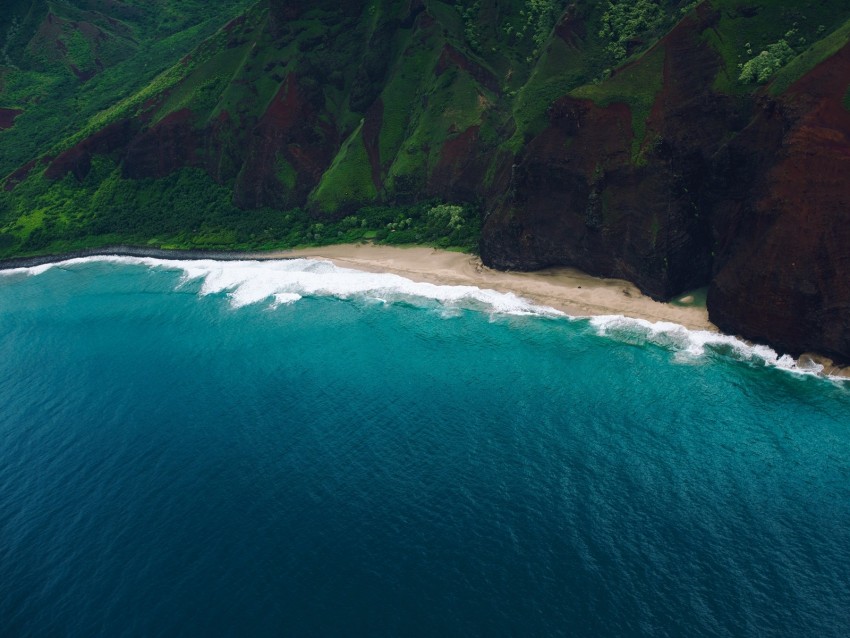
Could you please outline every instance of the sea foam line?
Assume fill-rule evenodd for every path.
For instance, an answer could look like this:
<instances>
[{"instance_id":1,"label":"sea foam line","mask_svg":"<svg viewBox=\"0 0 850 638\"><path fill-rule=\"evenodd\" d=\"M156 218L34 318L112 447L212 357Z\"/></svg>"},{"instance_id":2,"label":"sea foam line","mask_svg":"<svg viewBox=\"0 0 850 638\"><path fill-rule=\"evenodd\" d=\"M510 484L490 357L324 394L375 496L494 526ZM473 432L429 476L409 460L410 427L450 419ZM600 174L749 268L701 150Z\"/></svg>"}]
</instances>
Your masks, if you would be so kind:
<instances>
[{"instance_id":1,"label":"sea foam line","mask_svg":"<svg viewBox=\"0 0 850 638\"><path fill-rule=\"evenodd\" d=\"M809 360L804 363L787 354L780 354L768 346L748 343L734 336L703 330L692 330L678 324L663 321L653 322L638 318L631 318L620 315L603 315L589 318L589 322L598 335L630 343L640 344L649 343L675 351L677 361L684 362L701 359L711 352L744 362L772 367L798 375L816 376L837 381L848 381L843 377L824 375L824 366Z\"/></svg>"},{"instance_id":2,"label":"sea foam line","mask_svg":"<svg viewBox=\"0 0 850 638\"><path fill-rule=\"evenodd\" d=\"M498 314L560 317L575 321L586 320L598 335L623 342L641 345L649 343L675 351L676 360L684 362L702 359L710 352L748 363L777 368L798 375L816 376L844 382L847 378L823 375L824 367L813 362L801 363L789 355L781 355L768 346L748 343L734 336L702 330L691 330L679 324L613 315L578 317L567 315L551 307L538 305L517 295L473 286L441 285L415 281L390 273L373 273L340 267L327 260L305 259L219 261L211 259L193 260L174 260L146 257L110 256L90 256L30 267L0 271L1 275L24 274L33 276L42 274L55 267L64 268L98 262L182 271L181 284L201 279L200 295L226 293L232 307L237 308L268 301L271 308L295 303L305 297L329 296L342 299L360 297L384 303L418 298L434 300L446 308L481 307Z\"/></svg>"},{"instance_id":3,"label":"sea foam line","mask_svg":"<svg viewBox=\"0 0 850 638\"><path fill-rule=\"evenodd\" d=\"M72 259L33 267L8 270L4 274L40 275L52 268L63 268L94 263L110 263L182 271L182 283L201 279L200 295L225 293L234 308L270 301L271 306L294 303L304 297L328 296L345 299L359 297L385 302L419 298L432 300L449 307L480 306L499 314L559 317L566 315L556 309L535 304L512 293L504 293L472 286L442 285L414 281L391 273L373 273L340 267L329 261L312 259L256 260L221 261L209 259L197 260L171 260L143 257L111 256L92 256Z\"/></svg>"}]
</instances>

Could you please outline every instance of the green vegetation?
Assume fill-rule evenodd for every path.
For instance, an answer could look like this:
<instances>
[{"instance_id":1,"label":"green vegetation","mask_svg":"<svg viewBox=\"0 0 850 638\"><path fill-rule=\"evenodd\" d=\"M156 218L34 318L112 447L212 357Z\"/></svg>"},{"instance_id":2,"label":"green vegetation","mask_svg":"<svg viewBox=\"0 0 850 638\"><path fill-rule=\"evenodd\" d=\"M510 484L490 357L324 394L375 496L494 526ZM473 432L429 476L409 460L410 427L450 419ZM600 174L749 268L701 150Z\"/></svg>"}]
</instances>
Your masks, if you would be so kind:
<instances>
[{"instance_id":1,"label":"green vegetation","mask_svg":"<svg viewBox=\"0 0 850 638\"><path fill-rule=\"evenodd\" d=\"M637 63L624 67L615 75L603 82L584 86L571 92L572 96L591 100L604 107L614 103L624 103L629 106L632 116L633 139L632 144L632 161L638 161L640 150L645 142L646 124L657 95L662 86L663 69L665 54L664 46L657 46L649 52Z\"/></svg>"},{"instance_id":2,"label":"green vegetation","mask_svg":"<svg viewBox=\"0 0 850 638\"><path fill-rule=\"evenodd\" d=\"M480 230L479 214L475 206L469 205L449 205L431 201L418 204L398 207L376 206L362 208L354 218L360 222L362 228L375 229L373 236L374 241L390 244L427 244L442 248L457 248L465 250L477 250L478 235Z\"/></svg>"},{"instance_id":3,"label":"green vegetation","mask_svg":"<svg viewBox=\"0 0 850 638\"><path fill-rule=\"evenodd\" d=\"M344 143L332 164L324 174L311 198L313 203L317 204L322 213L335 213L342 209L350 209L375 200L378 195L371 174L371 168L362 137L362 123Z\"/></svg>"},{"instance_id":4,"label":"green vegetation","mask_svg":"<svg viewBox=\"0 0 850 638\"><path fill-rule=\"evenodd\" d=\"M464 34L467 42L473 51L480 52L480 32L478 24L478 16L481 6L480 0L477 0L469 6L460 10L464 25Z\"/></svg>"},{"instance_id":5,"label":"green vegetation","mask_svg":"<svg viewBox=\"0 0 850 638\"><path fill-rule=\"evenodd\" d=\"M796 81L820 63L835 54L850 41L850 19L837 29L808 48L801 54L792 60L780 71L776 75L770 86L770 93L776 95L784 92Z\"/></svg>"},{"instance_id":6,"label":"green vegetation","mask_svg":"<svg viewBox=\"0 0 850 638\"><path fill-rule=\"evenodd\" d=\"M294 167L289 162L282 158L278 158L276 175L278 179L286 188L290 192L296 188L297 182L297 173Z\"/></svg>"},{"instance_id":7,"label":"green vegetation","mask_svg":"<svg viewBox=\"0 0 850 638\"><path fill-rule=\"evenodd\" d=\"M756 82L764 84L778 71L790 61L796 54L784 38L777 42L769 45L755 57L743 64L739 80L743 82Z\"/></svg>"},{"instance_id":8,"label":"green vegetation","mask_svg":"<svg viewBox=\"0 0 850 638\"><path fill-rule=\"evenodd\" d=\"M602 17L602 28L599 33L600 37L610 41L606 48L616 60L622 60L627 56L628 48L631 43L657 31L665 22L667 17L661 6L654 0L619 0L609 3L609 7Z\"/></svg>"},{"instance_id":9,"label":"green vegetation","mask_svg":"<svg viewBox=\"0 0 850 638\"><path fill-rule=\"evenodd\" d=\"M230 188L215 183L200 169L184 168L161 180L131 180L122 178L118 167L105 158L97 158L87 179L81 185L71 175L53 183L37 175L31 176L11 193L0 194L0 258L21 255L52 253L119 243L171 248L255 250L369 240L391 244L415 243L476 250L479 230L479 211L472 205L447 205L431 201L399 206L364 206L342 219L317 221L307 210L299 208L283 211L266 208L244 211L232 205Z\"/></svg>"},{"instance_id":10,"label":"green vegetation","mask_svg":"<svg viewBox=\"0 0 850 638\"><path fill-rule=\"evenodd\" d=\"M554 0L527 0L525 9L520 10L520 15L525 19L518 31L519 38L529 37L535 46L532 56L536 56L546 42L559 15L563 10L563 4Z\"/></svg>"},{"instance_id":11,"label":"green vegetation","mask_svg":"<svg viewBox=\"0 0 850 638\"><path fill-rule=\"evenodd\" d=\"M758 68L765 60L753 63L750 68L756 68L756 76L748 75L741 79L744 66L770 47L784 39L795 55L802 54L810 61L818 56L806 54L809 47L820 49L819 42L841 27L850 17L850 6L846 3L815 0L800 0L793 2L786 0L711 0L711 4L719 11L720 18L716 26L705 31L704 37L722 57L723 63L714 84L715 90L725 93L743 95L753 90L750 78L758 81ZM793 72L786 74L785 70L794 65L798 71L803 67L795 64L794 60L787 61L787 66L775 76L790 78ZM778 57L782 59L781 51L777 50Z\"/></svg>"},{"instance_id":12,"label":"green vegetation","mask_svg":"<svg viewBox=\"0 0 850 638\"><path fill-rule=\"evenodd\" d=\"M478 84L466 71L451 67L441 75L432 78L419 87L420 95L416 97L427 105L411 113L409 108L411 96L397 95L402 101L394 104L385 102L385 108L392 112L405 107L408 111L408 122L401 145L387 171L386 194L405 197L421 192L429 173L437 163L442 145L456 133L463 132L472 126L481 124L495 96ZM436 47L430 50L432 65L436 60Z\"/></svg>"},{"instance_id":13,"label":"green vegetation","mask_svg":"<svg viewBox=\"0 0 850 638\"><path fill-rule=\"evenodd\" d=\"M410 105L411 99L422 91L422 85L426 78L421 70L434 60L435 52L428 48L417 48L405 53L408 64L400 65L391 76L381 96L383 107L383 120L379 138L379 150L380 160L383 166L389 166L394 160L405 139L413 113Z\"/></svg>"},{"instance_id":14,"label":"green vegetation","mask_svg":"<svg viewBox=\"0 0 850 638\"><path fill-rule=\"evenodd\" d=\"M36 0L11 0L0 4L0 25L10 24L10 28L0 28L4 66L0 66L0 107L13 106L24 110L13 128L3 132L0 160L0 176L4 176L65 138L81 139L81 128L91 133L130 106L124 99L146 86L234 16L247 8L252 0L229 0L212 4L195 0L150 3L139 0L128 1L116 21L107 11L81 10L73 0L49 2L53 17L51 40L40 35L39 27L46 18L49 3ZM157 86L178 81L173 72L161 76ZM79 79L72 67L82 74L95 74L85 82ZM133 106L141 105L146 95L139 95ZM96 7L103 3L87 3Z\"/></svg>"},{"instance_id":15,"label":"green vegetation","mask_svg":"<svg viewBox=\"0 0 850 638\"><path fill-rule=\"evenodd\" d=\"M582 4L578 15L591 25L597 25L595 29L588 28L579 54L560 38L551 38L526 83L518 93L514 108L517 130L505 146L517 153L528 137L540 133L547 124L546 111L555 99L566 94L591 100L604 107L617 102L629 105L632 116L632 160L638 163L642 160L641 150L645 144L646 123L663 80L664 48L652 46L677 20L699 3L670 0L613 0L600 9L595 3Z\"/></svg>"},{"instance_id":16,"label":"green vegetation","mask_svg":"<svg viewBox=\"0 0 850 638\"><path fill-rule=\"evenodd\" d=\"M515 133L506 146L514 152L518 152L528 137L538 134L547 124L546 110L554 101L576 87L590 81L594 69L590 67L586 58L574 54L566 43L559 39L554 39L550 44L531 74L528 80L517 93L513 110L517 128Z\"/></svg>"},{"instance_id":17,"label":"green vegetation","mask_svg":"<svg viewBox=\"0 0 850 638\"><path fill-rule=\"evenodd\" d=\"M660 40L697 3L693 0L475 0L424 0L425 12L411 15L406 0L371 0L363 5L317 0L294 12L283 0L231 0L213 5L197 0L124 0L119 3L84 0L7 0L0 9L0 107L23 110L11 128L0 133L0 179L30 162L31 167L0 188L0 256L115 241L177 246L259 247L367 239L474 246L478 222L474 207L448 208L422 200L434 193L461 193L469 200L483 195L481 181L489 188L548 125L552 104L564 96L590 100L602 107L625 103L631 114L631 160L636 166L647 162L660 137L646 131L662 84L666 47ZM714 89L744 97L763 89L778 95L850 40L850 6L830 0L710 0L713 16L702 36L723 58ZM86 146L92 135L125 118L133 121L133 154L108 138L118 127ZM247 207L272 202L278 209L239 210L233 200ZM164 179L130 179L125 176L168 174ZM58 176L57 166L72 167L74 175Z\"/></svg>"}]
</instances>

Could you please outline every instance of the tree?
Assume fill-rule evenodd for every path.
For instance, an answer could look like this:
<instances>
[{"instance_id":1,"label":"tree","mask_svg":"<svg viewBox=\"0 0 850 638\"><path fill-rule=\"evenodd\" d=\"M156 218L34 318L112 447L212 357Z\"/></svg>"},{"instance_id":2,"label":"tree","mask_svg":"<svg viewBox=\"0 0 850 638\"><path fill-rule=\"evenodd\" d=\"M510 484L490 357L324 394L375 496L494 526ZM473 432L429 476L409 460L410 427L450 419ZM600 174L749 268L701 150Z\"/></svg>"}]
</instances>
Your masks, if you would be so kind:
<instances>
[{"instance_id":1,"label":"tree","mask_svg":"<svg viewBox=\"0 0 850 638\"><path fill-rule=\"evenodd\" d=\"M665 14L662 8L653 0L620 0L616 2L609 2L609 7L602 17L602 27L598 36L610 40L606 48L618 61L624 59L628 53L627 45L631 42L657 30L665 22Z\"/></svg>"},{"instance_id":2,"label":"tree","mask_svg":"<svg viewBox=\"0 0 850 638\"><path fill-rule=\"evenodd\" d=\"M786 40L782 39L775 43L770 45L756 56L747 62L741 67L742 71L739 79L743 82L757 82L762 84L768 81L774 74L794 57L795 53Z\"/></svg>"}]
</instances>

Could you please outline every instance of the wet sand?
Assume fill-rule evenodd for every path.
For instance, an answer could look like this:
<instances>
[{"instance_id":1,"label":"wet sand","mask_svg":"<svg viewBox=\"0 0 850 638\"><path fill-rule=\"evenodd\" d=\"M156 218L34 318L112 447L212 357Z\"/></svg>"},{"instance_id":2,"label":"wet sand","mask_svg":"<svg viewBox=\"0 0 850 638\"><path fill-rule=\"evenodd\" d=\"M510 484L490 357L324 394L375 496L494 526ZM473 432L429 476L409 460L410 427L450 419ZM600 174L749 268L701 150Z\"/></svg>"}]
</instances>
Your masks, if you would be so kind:
<instances>
[{"instance_id":1,"label":"wet sand","mask_svg":"<svg viewBox=\"0 0 850 638\"><path fill-rule=\"evenodd\" d=\"M553 268L530 272L506 272L486 268L477 256L421 246L401 247L359 243L274 251L251 252L168 250L119 245L64 254L3 260L0 269L28 267L72 258L111 254L168 259L262 260L304 258L326 259L341 267L373 272L394 273L414 281L448 285L464 285L513 293L537 304L551 307L576 317L618 315L650 321L675 323L692 330L720 331L710 321L702 296L685 293L673 303L658 302L643 294L631 283L624 280L595 277L573 268ZM850 367L835 366L829 358L811 352L800 356L799 361L823 366L822 374L850 379Z\"/></svg>"},{"instance_id":2,"label":"wet sand","mask_svg":"<svg viewBox=\"0 0 850 638\"><path fill-rule=\"evenodd\" d=\"M573 316L621 315L656 322L662 321L679 324L693 330L720 331L709 320L706 307L687 292L675 304L656 301L645 295L633 284L624 280L594 277L574 268L553 268L530 272L509 272L494 270L484 266L478 256L426 247L394 247L364 243L333 245L321 247L259 253L245 256L255 258L309 258L328 259L338 266L373 272L391 272L415 281L449 285L467 285L514 293L538 304L552 307ZM800 361L808 360L824 367L822 374L850 379L850 367L837 366L828 358L812 352L800 356Z\"/></svg>"},{"instance_id":3,"label":"wet sand","mask_svg":"<svg viewBox=\"0 0 850 638\"><path fill-rule=\"evenodd\" d=\"M691 329L717 331L716 327L709 322L706 308L702 305L675 305L655 301L644 295L632 284L624 280L597 278L575 269L567 268L555 268L532 272L506 272L490 269L483 265L477 256L425 247L398 247L367 244L344 244L313 248L279 251L246 256L269 258L314 258L327 259L339 266L373 272L391 272L415 281L449 285L467 285L514 293L538 304L552 307L574 316L617 315L677 323Z\"/></svg>"}]
</instances>

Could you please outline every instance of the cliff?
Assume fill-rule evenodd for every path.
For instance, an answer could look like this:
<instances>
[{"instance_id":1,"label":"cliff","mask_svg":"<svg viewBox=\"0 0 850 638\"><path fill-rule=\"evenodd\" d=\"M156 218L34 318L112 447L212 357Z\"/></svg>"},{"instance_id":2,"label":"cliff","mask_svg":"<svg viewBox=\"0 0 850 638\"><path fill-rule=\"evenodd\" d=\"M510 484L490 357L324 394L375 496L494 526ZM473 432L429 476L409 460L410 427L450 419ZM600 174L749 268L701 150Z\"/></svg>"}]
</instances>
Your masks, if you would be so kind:
<instances>
[{"instance_id":1,"label":"cliff","mask_svg":"<svg viewBox=\"0 0 850 638\"><path fill-rule=\"evenodd\" d=\"M772 0L634 3L496 1L376 0L370 3L285 0L221 4L216 32L176 30L173 47L153 49L156 31L145 3L111 2L12 3L16 27L5 36L4 55L15 57L0 74L0 143L12 149L0 159L6 177L0 201L0 249L6 256L64 247L71 237L86 245L131 238L157 244L207 242L303 241L375 223L372 206L400 207L427 201L474 204L480 211L480 255L489 266L523 270L566 264L598 275L626 278L657 299L707 285L710 317L720 328L797 353L811 349L850 363L850 109L850 9L838 0L812 3ZM192 2L162 2L187 23L198 19ZM395 232L420 221L381 217L379 232ZM38 84L50 73L65 89L61 103ZM74 103L89 115L81 119L58 107Z\"/></svg>"},{"instance_id":2,"label":"cliff","mask_svg":"<svg viewBox=\"0 0 850 638\"><path fill-rule=\"evenodd\" d=\"M850 84L850 44L844 44L836 53L814 67L774 101L766 98L746 132L730 147L729 153L758 167L748 192L721 202L715 216L718 253L709 291L708 304L711 319L724 330L739 332L755 340L767 341L789 352L818 351L846 362L850 354L850 145L850 112L843 103Z\"/></svg>"}]
</instances>

